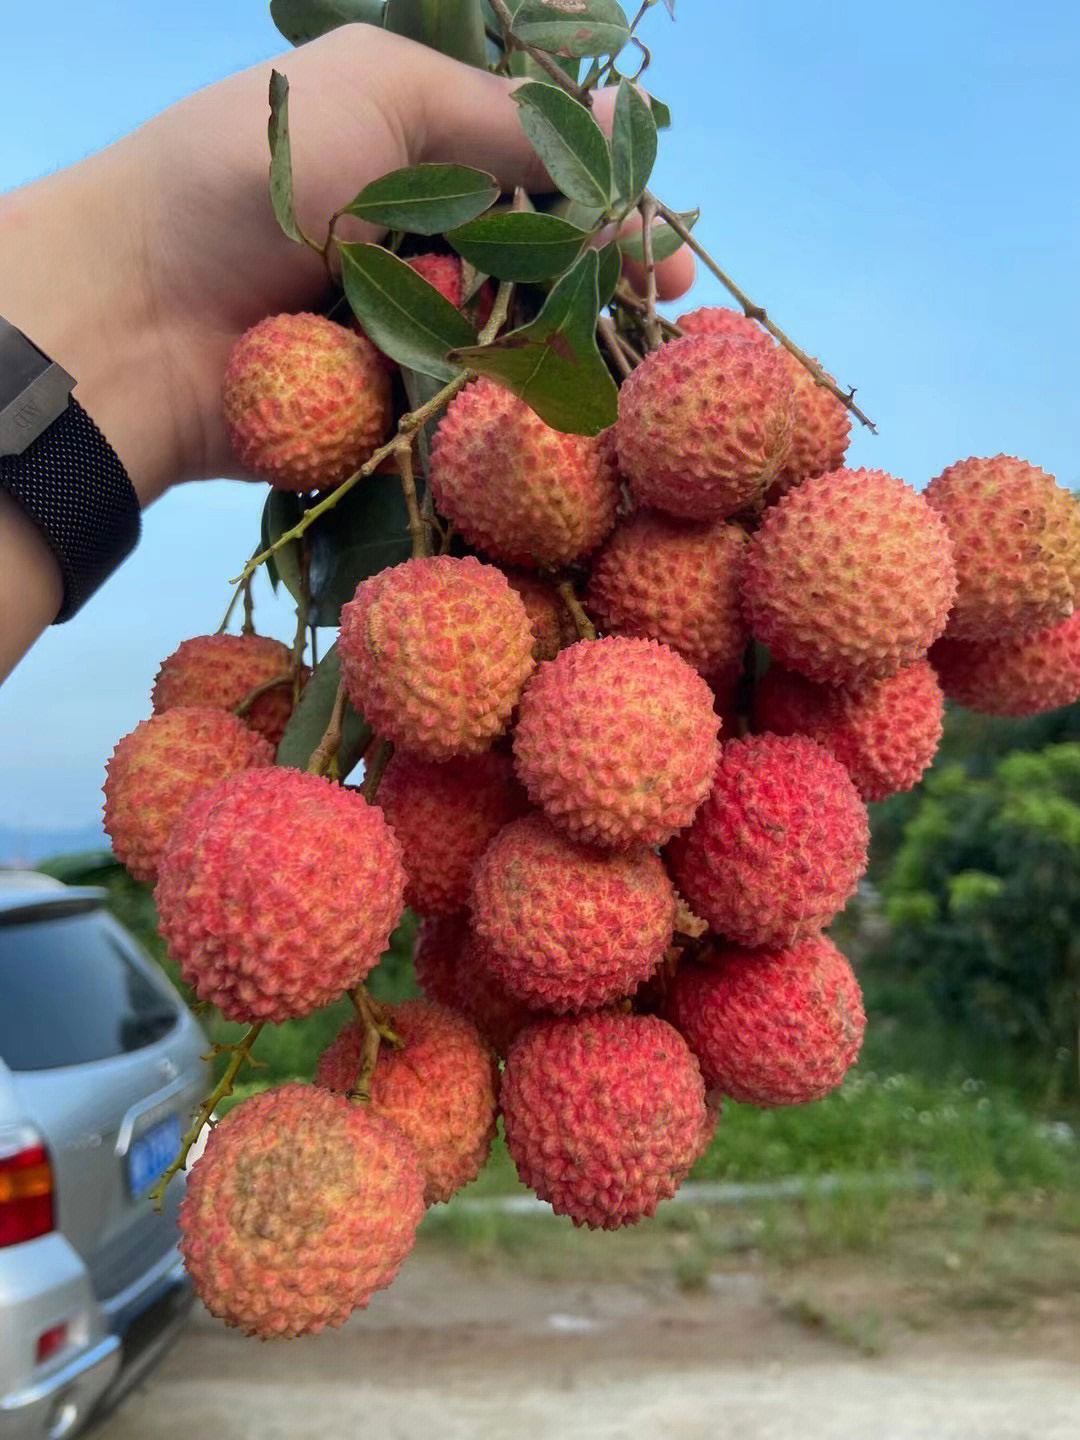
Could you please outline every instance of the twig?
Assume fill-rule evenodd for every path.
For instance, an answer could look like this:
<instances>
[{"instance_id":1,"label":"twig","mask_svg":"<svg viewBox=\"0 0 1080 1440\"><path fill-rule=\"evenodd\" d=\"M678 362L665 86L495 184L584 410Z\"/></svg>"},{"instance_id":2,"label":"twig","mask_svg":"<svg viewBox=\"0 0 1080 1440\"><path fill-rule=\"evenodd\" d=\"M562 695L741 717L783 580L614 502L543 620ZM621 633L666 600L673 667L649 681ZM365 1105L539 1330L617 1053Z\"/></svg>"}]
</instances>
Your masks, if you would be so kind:
<instances>
[{"instance_id":1,"label":"twig","mask_svg":"<svg viewBox=\"0 0 1080 1440\"><path fill-rule=\"evenodd\" d=\"M576 595L572 583L568 580L564 580L558 584L558 592L573 619L580 638L584 640L596 640L598 633Z\"/></svg>"},{"instance_id":2,"label":"twig","mask_svg":"<svg viewBox=\"0 0 1080 1440\"><path fill-rule=\"evenodd\" d=\"M491 8L502 25L505 38L529 55L537 64L562 89L587 108L591 106L591 97L588 91L584 90L573 81L551 56L521 40L513 31L513 17L503 0L490 0Z\"/></svg>"},{"instance_id":3,"label":"twig","mask_svg":"<svg viewBox=\"0 0 1080 1440\"><path fill-rule=\"evenodd\" d=\"M617 369L624 379L630 376L633 369L617 334L612 320L609 316L603 315L598 318L597 325L598 331L603 342Z\"/></svg>"},{"instance_id":4,"label":"twig","mask_svg":"<svg viewBox=\"0 0 1080 1440\"><path fill-rule=\"evenodd\" d=\"M642 217L642 241L645 269L646 286L644 326L646 341L651 350L657 350L663 341L657 315L657 292L656 269L653 247L653 222L657 213L655 199L646 192L638 206Z\"/></svg>"},{"instance_id":5,"label":"twig","mask_svg":"<svg viewBox=\"0 0 1080 1440\"><path fill-rule=\"evenodd\" d=\"M377 1063L381 1041L401 1047L402 1041L379 1013L364 986L360 984L348 993L363 1033L363 1042L357 1079L348 1093L348 1099L366 1104L370 1102L370 1085Z\"/></svg>"},{"instance_id":6,"label":"twig","mask_svg":"<svg viewBox=\"0 0 1080 1440\"><path fill-rule=\"evenodd\" d=\"M818 384L829 391L872 433L877 434L877 427L854 402L854 388L846 392L830 378L817 361L799 347L770 320L764 308L755 304L719 266L683 224L678 215L646 192L655 204L656 212L698 257L737 301L747 316L760 324L804 366Z\"/></svg>"},{"instance_id":7,"label":"twig","mask_svg":"<svg viewBox=\"0 0 1080 1440\"><path fill-rule=\"evenodd\" d=\"M263 694L287 684L292 684L295 672L291 669L277 676L267 680L256 686L243 697L231 710L239 718L244 718L250 711L255 703Z\"/></svg>"},{"instance_id":8,"label":"twig","mask_svg":"<svg viewBox=\"0 0 1080 1440\"><path fill-rule=\"evenodd\" d=\"M306 772L320 777L327 774L335 764L341 741L345 706L347 698L344 683L339 683L330 717L322 737L310 756Z\"/></svg>"},{"instance_id":9,"label":"twig","mask_svg":"<svg viewBox=\"0 0 1080 1440\"><path fill-rule=\"evenodd\" d=\"M402 443L395 451L395 458L398 468L408 516L408 529L411 540L413 558L424 558L432 554L431 529L426 525L419 506L413 469L411 443Z\"/></svg>"},{"instance_id":10,"label":"twig","mask_svg":"<svg viewBox=\"0 0 1080 1440\"><path fill-rule=\"evenodd\" d=\"M637 316L644 318L647 313L647 304L627 285L620 283L615 294L615 303L629 310ZM669 338L680 338L684 333L678 325L665 317L658 314L656 318L664 334Z\"/></svg>"},{"instance_id":11,"label":"twig","mask_svg":"<svg viewBox=\"0 0 1080 1440\"><path fill-rule=\"evenodd\" d=\"M393 745L385 739L379 739L370 763L365 759L366 774L361 790L365 800L370 804L374 803L383 774L393 753Z\"/></svg>"}]
</instances>

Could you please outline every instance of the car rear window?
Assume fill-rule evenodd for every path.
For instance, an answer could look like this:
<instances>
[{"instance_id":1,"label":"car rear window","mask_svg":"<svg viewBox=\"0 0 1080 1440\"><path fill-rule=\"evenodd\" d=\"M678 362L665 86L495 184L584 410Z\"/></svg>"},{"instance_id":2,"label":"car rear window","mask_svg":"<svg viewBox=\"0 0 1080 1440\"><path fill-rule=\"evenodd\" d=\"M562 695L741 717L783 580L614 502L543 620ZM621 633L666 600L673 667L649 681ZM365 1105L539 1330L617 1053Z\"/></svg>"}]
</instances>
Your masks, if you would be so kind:
<instances>
[{"instance_id":1,"label":"car rear window","mask_svg":"<svg viewBox=\"0 0 1080 1440\"><path fill-rule=\"evenodd\" d=\"M165 1036L179 1020L179 1007L132 962L97 913L85 913L0 926L0 1057L12 1071L36 1071L100 1061L142 1048Z\"/></svg>"}]
</instances>

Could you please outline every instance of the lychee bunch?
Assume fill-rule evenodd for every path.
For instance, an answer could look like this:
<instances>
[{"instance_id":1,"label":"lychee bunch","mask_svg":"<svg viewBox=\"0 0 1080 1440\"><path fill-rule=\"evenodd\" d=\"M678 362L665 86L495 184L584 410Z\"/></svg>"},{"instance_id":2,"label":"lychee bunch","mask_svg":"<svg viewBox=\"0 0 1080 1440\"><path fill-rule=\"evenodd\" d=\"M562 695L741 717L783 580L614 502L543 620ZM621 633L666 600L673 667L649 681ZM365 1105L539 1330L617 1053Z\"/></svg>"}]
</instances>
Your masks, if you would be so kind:
<instances>
[{"instance_id":1,"label":"lychee bunch","mask_svg":"<svg viewBox=\"0 0 1080 1440\"><path fill-rule=\"evenodd\" d=\"M206 787L223 778L256 767L270 766L274 757L270 744L225 710L185 706L146 719L118 742L106 766L104 824L115 854L136 880L151 884L157 877L160 860L171 830L190 801Z\"/></svg>"},{"instance_id":2,"label":"lychee bunch","mask_svg":"<svg viewBox=\"0 0 1080 1440\"><path fill-rule=\"evenodd\" d=\"M523 693L514 739L515 765L530 797L558 827L575 839L610 847L660 844L689 823L708 791L716 761L719 725L711 691L694 669L672 650L650 639L616 636L578 642L539 666Z\"/></svg>"},{"instance_id":3,"label":"lychee bunch","mask_svg":"<svg viewBox=\"0 0 1080 1440\"><path fill-rule=\"evenodd\" d=\"M946 696L960 705L985 714L1017 717L1042 713L1080 701L1080 611L1065 620L1040 631L1000 641L967 642L944 638L931 647L930 658Z\"/></svg>"},{"instance_id":4,"label":"lychee bunch","mask_svg":"<svg viewBox=\"0 0 1080 1440\"><path fill-rule=\"evenodd\" d=\"M338 646L342 678L350 701L383 738L433 761L485 751L506 727L527 678L532 673L534 637L525 607L500 570L470 557L439 556L411 559L360 582L353 599L342 608Z\"/></svg>"},{"instance_id":5,"label":"lychee bunch","mask_svg":"<svg viewBox=\"0 0 1080 1440\"><path fill-rule=\"evenodd\" d=\"M223 384L223 414L230 440L239 462L280 489L295 491L333 488L361 466L387 437L392 416L390 379L376 349L365 336L316 314L271 315L246 331L230 351Z\"/></svg>"},{"instance_id":6,"label":"lychee bunch","mask_svg":"<svg viewBox=\"0 0 1080 1440\"><path fill-rule=\"evenodd\" d=\"M536 1017L534 1010L508 992L482 959L466 913L453 916L423 919L418 927L412 958L416 981L426 997L468 1018L499 1057L504 1059L514 1038L524 1025Z\"/></svg>"},{"instance_id":7,"label":"lychee bunch","mask_svg":"<svg viewBox=\"0 0 1080 1440\"><path fill-rule=\"evenodd\" d=\"M788 945L823 928L844 907L866 867L869 832L866 808L843 764L816 742L804 736L783 737L765 734L724 743L711 791L688 829L672 841L668 851L671 871L680 894L716 933L745 946Z\"/></svg>"},{"instance_id":8,"label":"lychee bunch","mask_svg":"<svg viewBox=\"0 0 1080 1440\"><path fill-rule=\"evenodd\" d=\"M253 1337L296 1336L339 1325L393 1280L412 1247L423 1210L424 1183L416 1153L397 1126L370 1110L314 1086L289 1083L253 1096L236 1105L211 1131L204 1152L192 1167L179 1213L182 1255L198 1294L210 1312Z\"/></svg>"},{"instance_id":9,"label":"lychee bunch","mask_svg":"<svg viewBox=\"0 0 1080 1440\"><path fill-rule=\"evenodd\" d=\"M162 663L155 678L151 698L154 714L182 706L199 706L233 710L261 687L270 686L254 699L240 718L255 732L262 735L276 748L292 713L294 700L294 664L291 649L273 638L251 634L213 634L186 639ZM301 690L311 674L308 666L300 664L295 682Z\"/></svg>"},{"instance_id":10,"label":"lychee bunch","mask_svg":"<svg viewBox=\"0 0 1080 1440\"><path fill-rule=\"evenodd\" d=\"M598 1007L631 994L657 967L671 941L675 916L675 892L659 858L645 846L612 854L567 838L542 816L533 813L507 824L485 851L473 872L472 927L481 944L479 957L511 993L535 1008L558 1012Z\"/></svg>"},{"instance_id":11,"label":"lychee bunch","mask_svg":"<svg viewBox=\"0 0 1080 1440\"><path fill-rule=\"evenodd\" d=\"M744 338L691 334L652 351L621 385L616 437L619 465L638 503L685 519L714 520L729 517L761 498L776 477L788 451L793 420L793 397L791 377L774 349Z\"/></svg>"},{"instance_id":12,"label":"lychee bunch","mask_svg":"<svg viewBox=\"0 0 1080 1440\"><path fill-rule=\"evenodd\" d=\"M567 565L593 552L613 527L619 490L611 442L602 438L567 434L552 429L507 388L483 376L466 386L450 403L436 433L431 450L430 481L435 504L468 542L501 563L532 568Z\"/></svg>"},{"instance_id":13,"label":"lychee bunch","mask_svg":"<svg viewBox=\"0 0 1080 1440\"><path fill-rule=\"evenodd\" d=\"M768 647L776 661L815 680L843 684L884 677L920 658L943 632L957 586L951 543L942 517L910 485L881 471L840 469L805 481L767 509L747 548L743 577L744 606L753 636Z\"/></svg>"},{"instance_id":14,"label":"lychee bunch","mask_svg":"<svg viewBox=\"0 0 1080 1440\"><path fill-rule=\"evenodd\" d=\"M611 1230L653 1214L659 1202L673 1195L697 1157L708 1120L701 1071L685 1040L659 1017L598 1010L581 1015L539 1020L519 1033L506 1060L500 1098L507 1148L524 1183L577 1225Z\"/></svg>"},{"instance_id":15,"label":"lychee bunch","mask_svg":"<svg viewBox=\"0 0 1080 1440\"><path fill-rule=\"evenodd\" d=\"M425 1201L427 1205L448 1200L461 1187L476 1178L488 1158L496 1126L496 1095L498 1072L493 1053L470 1020L441 1006L418 999L387 1007L384 1016L401 1044L381 1043L370 1081L370 1111L395 1123L414 1148L425 1178ZM359 1022L349 1022L317 1061L315 1084L347 1095L357 1083L363 1060L365 1033Z\"/></svg>"},{"instance_id":16,"label":"lychee bunch","mask_svg":"<svg viewBox=\"0 0 1080 1440\"><path fill-rule=\"evenodd\" d=\"M301 771L266 766L201 790L173 828L161 859L155 896L161 932L186 982L230 1019L246 1022L300 1017L333 1002L363 979L377 963L402 912L405 880L398 843L380 811L358 793Z\"/></svg>"},{"instance_id":17,"label":"lychee bunch","mask_svg":"<svg viewBox=\"0 0 1080 1440\"><path fill-rule=\"evenodd\" d=\"M666 1014L698 1058L707 1087L737 1101L767 1107L805 1103L822 1098L837 1087L858 1056L865 1030L865 1016L860 989L849 962L826 936L816 934L785 948L742 949L721 947L705 954L706 964L681 963L669 990Z\"/></svg>"}]
</instances>

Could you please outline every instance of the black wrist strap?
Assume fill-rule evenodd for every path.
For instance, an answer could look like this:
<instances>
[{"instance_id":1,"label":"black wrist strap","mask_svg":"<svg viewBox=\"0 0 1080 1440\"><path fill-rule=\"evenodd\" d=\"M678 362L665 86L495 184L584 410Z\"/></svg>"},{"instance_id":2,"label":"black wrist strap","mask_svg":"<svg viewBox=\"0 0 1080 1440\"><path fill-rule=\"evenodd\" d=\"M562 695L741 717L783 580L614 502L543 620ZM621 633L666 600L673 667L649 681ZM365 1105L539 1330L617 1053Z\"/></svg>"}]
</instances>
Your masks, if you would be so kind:
<instances>
[{"instance_id":1,"label":"black wrist strap","mask_svg":"<svg viewBox=\"0 0 1080 1440\"><path fill-rule=\"evenodd\" d=\"M59 562L64 584L64 600L56 622L68 620L133 549L141 533L139 500L119 457L77 401L69 396L67 408L18 455L0 454L0 489L9 494L43 535Z\"/></svg>"}]
</instances>

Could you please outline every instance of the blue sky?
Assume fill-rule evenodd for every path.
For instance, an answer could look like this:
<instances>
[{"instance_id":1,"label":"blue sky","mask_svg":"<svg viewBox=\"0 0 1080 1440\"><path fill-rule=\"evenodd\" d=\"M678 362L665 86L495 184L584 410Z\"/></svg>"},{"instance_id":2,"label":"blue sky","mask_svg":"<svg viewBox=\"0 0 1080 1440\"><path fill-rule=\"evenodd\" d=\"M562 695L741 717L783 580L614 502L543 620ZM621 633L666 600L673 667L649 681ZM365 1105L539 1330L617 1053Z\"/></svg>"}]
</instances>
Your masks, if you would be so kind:
<instances>
[{"instance_id":1,"label":"blue sky","mask_svg":"<svg viewBox=\"0 0 1080 1440\"><path fill-rule=\"evenodd\" d=\"M675 25L657 5L644 32L654 54L648 85L673 109L675 127L663 137L653 188L675 208L702 207L698 236L757 302L857 394L881 433L855 435L848 462L887 469L920 486L950 462L971 454L1019 453L1079 489L1080 190L1076 147L1080 96L1080 18L1073 6L1004 4L731 3L679 0ZM117 738L146 716L157 663L185 637L217 628L235 575L257 537L262 489L223 482L180 488L146 512L141 548L73 622L51 631L0 690L0 823L45 830L92 823L99 813L104 764ZM193 89L286 50L262 0L189 0L183 7L118 0L93 5L60 2L5 14L0 62L0 189L7 190L98 149ZM292 616L263 589L257 591L259 628L286 638ZM718 283L702 275L691 303L723 303Z\"/></svg>"}]
</instances>

